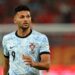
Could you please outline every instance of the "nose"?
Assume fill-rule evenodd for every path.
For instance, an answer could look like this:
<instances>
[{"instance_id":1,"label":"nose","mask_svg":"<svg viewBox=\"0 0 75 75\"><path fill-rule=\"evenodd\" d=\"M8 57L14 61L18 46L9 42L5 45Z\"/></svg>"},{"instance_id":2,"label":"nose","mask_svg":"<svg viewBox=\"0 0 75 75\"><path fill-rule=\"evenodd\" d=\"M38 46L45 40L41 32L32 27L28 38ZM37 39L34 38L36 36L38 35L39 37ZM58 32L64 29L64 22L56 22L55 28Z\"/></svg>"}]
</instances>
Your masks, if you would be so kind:
<instances>
[{"instance_id":1,"label":"nose","mask_svg":"<svg viewBox=\"0 0 75 75\"><path fill-rule=\"evenodd\" d=\"M23 23L27 23L27 19L25 19L24 18Z\"/></svg>"},{"instance_id":2,"label":"nose","mask_svg":"<svg viewBox=\"0 0 75 75\"><path fill-rule=\"evenodd\" d=\"M23 20L24 23L26 23L28 19L25 17Z\"/></svg>"},{"instance_id":3,"label":"nose","mask_svg":"<svg viewBox=\"0 0 75 75\"><path fill-rule=\"evenodd\" d=\"M27 20L27 17L25 17L24 20Z\"/></svg>"}]
</instances>

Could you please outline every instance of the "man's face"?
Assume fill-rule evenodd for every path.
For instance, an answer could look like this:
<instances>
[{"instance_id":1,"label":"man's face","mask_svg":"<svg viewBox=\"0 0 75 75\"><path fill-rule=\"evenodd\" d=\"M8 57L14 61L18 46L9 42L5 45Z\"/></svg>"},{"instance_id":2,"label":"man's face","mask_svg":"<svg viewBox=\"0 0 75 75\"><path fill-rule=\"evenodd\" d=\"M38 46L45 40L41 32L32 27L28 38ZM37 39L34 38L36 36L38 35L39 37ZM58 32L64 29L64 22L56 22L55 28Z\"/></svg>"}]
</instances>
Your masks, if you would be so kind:
<instances>
[{"instance_id":1,"label":"man's face","mask_svg":"<svg viewBox=\"0 0 75 75\"><path fill-rule=\"evenodd\" d=\"M31 21L31 15L29 11L20 11L19 13L18 11L14 17L14 23L18 25L19 28L26 29L30 27Z\"/></svg>"}]
</instances>

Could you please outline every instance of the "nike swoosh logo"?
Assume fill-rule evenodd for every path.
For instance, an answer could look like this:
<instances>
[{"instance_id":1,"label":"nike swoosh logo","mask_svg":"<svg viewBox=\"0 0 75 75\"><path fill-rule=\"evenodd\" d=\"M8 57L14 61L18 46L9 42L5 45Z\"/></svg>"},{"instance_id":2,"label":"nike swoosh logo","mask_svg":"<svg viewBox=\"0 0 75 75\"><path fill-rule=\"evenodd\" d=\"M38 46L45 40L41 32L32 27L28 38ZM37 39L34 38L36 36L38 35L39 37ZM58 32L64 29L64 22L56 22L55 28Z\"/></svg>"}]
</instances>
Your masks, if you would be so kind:
<instances>
[{"instance_id":1,"label":"nike swoosh logo","mask_svg":"<svg viewBox=\"0 0 75 75\"><path fill-rule=\"evenodd\" d=\"M12 46L12 47L9 48L11 49L15 47L16 46Z\"/></svg>"}]
</instances>

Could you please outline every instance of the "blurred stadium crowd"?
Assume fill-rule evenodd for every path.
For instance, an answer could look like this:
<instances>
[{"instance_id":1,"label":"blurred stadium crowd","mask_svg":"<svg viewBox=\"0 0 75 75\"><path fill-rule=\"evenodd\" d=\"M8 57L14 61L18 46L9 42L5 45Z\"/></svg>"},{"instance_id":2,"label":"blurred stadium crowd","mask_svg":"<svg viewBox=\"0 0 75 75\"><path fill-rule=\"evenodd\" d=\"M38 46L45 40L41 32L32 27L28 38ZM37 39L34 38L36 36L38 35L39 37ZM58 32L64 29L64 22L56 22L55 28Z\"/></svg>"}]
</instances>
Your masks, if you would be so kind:
<instances>
[{"instance_id":1,"label":"blurred stadium crowd","mask_svg":"<svg viewBox=\"0 0 75 75\"><path fill-rule=\"evenodd\" d=\"M74 11L75 7L75 0L0 0L0 23L3 24L13 23L12 17L13 19L12 14L13 16L13 10L15 7L16 6L20 4L24 4L28 5L31 9L33 19L32 17L32 19L34 23L75 23L75 9Z\"/></svg>"}]
</instances>

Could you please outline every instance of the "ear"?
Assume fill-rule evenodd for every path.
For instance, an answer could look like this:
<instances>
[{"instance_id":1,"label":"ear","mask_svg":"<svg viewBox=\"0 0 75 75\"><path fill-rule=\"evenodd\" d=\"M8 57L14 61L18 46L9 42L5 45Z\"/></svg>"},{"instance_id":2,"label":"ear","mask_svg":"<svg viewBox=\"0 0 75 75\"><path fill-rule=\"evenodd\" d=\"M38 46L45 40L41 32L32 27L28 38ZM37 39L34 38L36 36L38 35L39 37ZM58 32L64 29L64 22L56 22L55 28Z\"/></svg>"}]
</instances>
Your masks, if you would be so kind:
<instances>
[{"instance_id":1,"label":"ear","mask_svg":"<svg viewBox=\"0 0 75 75\"><path fill-rule=\"evenodd\" d=\"M16 17L14 15L14 20L13 18L15 25L16 23Z\"/></svg>"}]
</instances>

